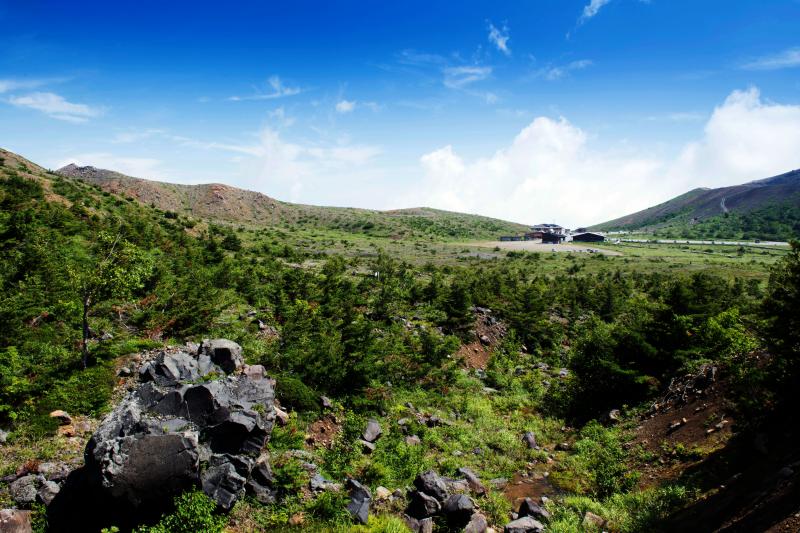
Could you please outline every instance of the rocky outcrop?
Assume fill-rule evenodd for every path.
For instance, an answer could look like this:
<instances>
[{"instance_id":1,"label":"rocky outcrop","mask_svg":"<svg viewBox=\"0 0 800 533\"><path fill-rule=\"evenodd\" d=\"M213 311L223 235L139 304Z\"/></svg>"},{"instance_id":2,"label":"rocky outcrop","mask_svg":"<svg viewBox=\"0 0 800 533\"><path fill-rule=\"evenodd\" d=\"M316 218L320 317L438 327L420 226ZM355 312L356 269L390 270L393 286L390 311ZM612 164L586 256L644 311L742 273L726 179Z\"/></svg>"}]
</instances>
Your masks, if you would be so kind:
<instances>
[{"instance_id":1,"label":"rocky outcrop","mask_svg":"<svg viewBox=\"0 0 800 533\"><path fill-rule=\"evenodd\" d=\"M114 499L136 509L153 502L170 501L175 494L190 487L199 486L224 509L228 509L247 492L261 501L273 501L274 494L271 488L272 476L267 461L259 456L270 435L275 419L273 381L264 378L262 369L250 367L247 373L242 372L243 360L241 347L228 339L204 340L196 353L178 352L162 352L139 370L140 384L105 418L88 443L85 453L87 479Z\"/></svg>"}]
</instances>

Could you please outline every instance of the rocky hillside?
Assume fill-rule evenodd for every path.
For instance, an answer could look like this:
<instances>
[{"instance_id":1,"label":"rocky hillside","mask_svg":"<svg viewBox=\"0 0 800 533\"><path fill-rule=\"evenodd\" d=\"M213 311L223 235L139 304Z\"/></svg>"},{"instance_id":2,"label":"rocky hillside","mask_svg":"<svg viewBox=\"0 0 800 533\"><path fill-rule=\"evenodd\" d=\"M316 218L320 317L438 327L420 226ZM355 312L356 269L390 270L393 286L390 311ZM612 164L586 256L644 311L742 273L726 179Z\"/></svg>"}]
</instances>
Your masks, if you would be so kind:
<instances>
[{"instance_id":1,"label":"rocky hillside","mask_svg":"<svg viewBox=\"0 0 800 533\"><path fill-rule=\"evenodd\" d=\"M306 227L371 233L395 238L418 235L425 236L431 235L447 239L463 239L496 238L500 234L524 232L527 226L482 216L458 213L428 208L417 208L383 211L349 208L312 206L282 202L260 193L220 184L182 185L147 180L89 166L80 167L71 164L58 170L58 174L80 179L99 186L106 191L126 197L131 197L146 205L151 205L163 210L207 220L260 226L295 225L300 224Z\"/></svg>"},{"instance_id":2,"label":"rocky hillside","mask_svg":"<svg viewBox=\"0 0 800 533\"><path fill-rule=\"evenodd\" d=\"M606 231L618 230L669 231L685 234L693 232L701 236L709 232L720 233L719 237L787 238L798 234L800 215L800 170L795 170L784 174L739 185L714 189L698 188L653 207L593 226L593 230Z\"/></svg>"}]
</instances>

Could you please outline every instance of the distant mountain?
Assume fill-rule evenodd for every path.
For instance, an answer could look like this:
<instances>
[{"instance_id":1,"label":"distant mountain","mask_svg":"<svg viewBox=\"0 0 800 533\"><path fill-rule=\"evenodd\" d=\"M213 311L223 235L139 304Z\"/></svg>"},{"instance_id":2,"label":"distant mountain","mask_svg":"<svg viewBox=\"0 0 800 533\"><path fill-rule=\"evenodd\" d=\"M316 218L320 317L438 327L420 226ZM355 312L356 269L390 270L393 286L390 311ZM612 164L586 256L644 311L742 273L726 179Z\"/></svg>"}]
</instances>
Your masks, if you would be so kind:
<instances>
[{"instance_id":1,"label":"distant mountain","mask_svg":"<svg viewBox=\"0 0 800 533\"><path fill-rule=\"evenodd\" d=\"M692 190L661 204L591 227L595 231L633 230L658 233L669 236L728 238L769 239L785 240L800 237L800 169L780 175L739 185L712 189L700 188Z\"/></svg>"},{"instance_id":2,"label":"distant mountain","mask_svg":"<svg viewBox=\"0 0 800 533\"><path fill-rule=\"evenodd\" d=\"M128 176L115 171L71 164L55 171L60 175L78 179L100 187L107 192L130 198L159 209L208 221L257 226L289 226L313 229L334 230L393 238L420 237L434 237L451 240L495 239L502 234L515 234L528 230L525 225L477 215L458 213L424 207L383 211L352 208L315 206L282 202L261 193L220 184L185 185L166 183Z\"/></svg>"}]
</instances>

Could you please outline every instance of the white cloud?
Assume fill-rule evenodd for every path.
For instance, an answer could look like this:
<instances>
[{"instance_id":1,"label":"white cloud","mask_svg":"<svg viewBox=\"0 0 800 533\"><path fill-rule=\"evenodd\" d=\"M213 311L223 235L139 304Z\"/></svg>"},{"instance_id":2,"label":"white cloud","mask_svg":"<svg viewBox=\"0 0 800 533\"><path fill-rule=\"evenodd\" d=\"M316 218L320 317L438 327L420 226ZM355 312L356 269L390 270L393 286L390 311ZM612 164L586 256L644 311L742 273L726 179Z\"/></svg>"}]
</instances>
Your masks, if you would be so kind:
<instances>
[{"instance_id":1,"label":"white cloud","mask_svg":"<svg viewBox=\"0 0 800 533\"><path fill-rule=\"evenodd\" d=\"M785 105L762 101L758 89L752 88L745 91L733 91L721 106L716 108L705 126L703 139L686 145L669 175L674 179L683 179L686 187L693 182L707 186L718 187L771 176L800 167L800 105Z\"/></svg>"},{"instance_id":2,"label":"white cloud","mask_svg":"<svg viewBox=\"0 0 800 533\"><path fill-rule=\"evenodd\" d=\"M268 78L268 85L272 92L262 92L258 89L255 94L246 96L232 96L227 99L233 101L256 100L267 100L281 98L296 95L303 91L298 87L293 87L285 86L280 77L275 75Z\"/></svg>"},{"instance_id":3,"label":"white cloud","mask_svg":"<svg viewBox=\"0 0 800 533\"><path fill-rule=\"evenodd\" d=\"M130 176L151 179L161 180L170 179L169 172L164 169L162 161L156 159L121 156L105 152L85 153L66 158L57 163L56 168L60 168L69 164L75 164L79 166L89 166L116 171Z\"/></svg>"},{"instance_id":4,"label":"white cloud","mask_svg":"<svg viewBox=\"0 0 800 533\"><path fill-rule=\"evenodd\" d=\"M749 70L775 70L787 68L800 67L800 47L787 49L777 54L762 57L750 62L743 64L742 68Z\"/></svg>"},{"instance_id":5,"label":"white cloud","mask_svg":"<svg viewBox=\"0 0 800 533\"><path fill-rule=\"evenodd\" d=\"M335 106L336 111L341 114L349 113L355 110L356 105L356 101L350 101L343 99L338 102Z\"/></svg>"},{"instance_id":6,"label":"white cloud","mask_svg":"<svg viewBox=\"0 0 800 533\"><path fill-rule=\"evenodd\" d=\"M528 223L554 221L573 226L597 223L651 206L698 186L718 187L774 175L800 166L800 106L789 106L762 102L757 90L735 91L716 109L706 125L702 139L684 146L675 157L654 156L644 149L628 145L596 150L590 135L564 118L538 117L519 133L510 145L489 156L467 161L449 145L421 156L420 163L424 178L415 191L400 199L402 205L428 205L439 208L478 213Z\"/></svg>"},{"instance_id":7,"label":"white cloud","mask_svg":"<svg viewBox=\"0 0 800 533\"><path fill-rule=\"evenodd\" d=\"M585 59L581 60L576 60L564 65L548 67L539 71L538 74L549 81L555 81L563 78L569 75L570 72L585 69L593 64L592 60Z\"/></svg>"},{"instance_id":8,"label":"white cloud","mask_svg":"<svg viewBox=\"0 0 800 533\"><path fill-rule=\"evenodd\" d=\"M511 51L508 46L508 42L510 39L510 35L508 27L504 25L502 28L498 28L491 23L489 23L489 29L488 40L496 46L498 50L508 56L511 56Z\"/></svg>"},{"instance_id":9,"label":"white cloud","mask_svg":"<svg viewBox=\"0 0 800 533\"><path fill-rule=\"evenodd\" d=\"M45 85L54 80L32 79L0 79L0 94L22 89L33 89Z\"/></svg>"},{"instance_id":10,"label":"white cloud","mask_svg":"<svg viewBox=\"0 0 800 533\"><path fill-rule=\"evenodd\" d=\"M598 14L601 9L612 0L591 0L590 3L585 6L579 19L578 23L581 24L587 21Z\"/></svg>"},{"instance_id":11,"label":"white cloud","mask_svg":"<svg viewBox=\"0 0 800 533\"><path fill-rule=\"evenodd\" d=\"M281 126L286 127L290 127L296 122L295 118L290 116L286 113L285 109L282 105L269 113L269 117L274 120L278 122Z\"/></svg>"},{"instance_id":12,"label":"white cloud","mask_svg":"<svg viewBox=\"0 0 800 533\"><path fill-rule=\"evenodd\" d=\"M53 118L73 122L86 122L89 118L93 118L101 115L103 110L84 104L80 104L69 102L59 95L51 92L36 92L21 96L9 97L8 102L19 107L25 107L37 110L42 112Z\"/></svg>"},{"instance_id":13,"label":"white cloud","mask_svg":"<svg viewBox=\"0 0 800 533\"><path fill-rule=\"evenodd\" d=\"M453 89L462 89L474 83L487 79L492 74L492 68L488 66L459 66L457 67L448 67L443 70L444 78L443 82L446 87Z\"/></svg>"}]
</instances>

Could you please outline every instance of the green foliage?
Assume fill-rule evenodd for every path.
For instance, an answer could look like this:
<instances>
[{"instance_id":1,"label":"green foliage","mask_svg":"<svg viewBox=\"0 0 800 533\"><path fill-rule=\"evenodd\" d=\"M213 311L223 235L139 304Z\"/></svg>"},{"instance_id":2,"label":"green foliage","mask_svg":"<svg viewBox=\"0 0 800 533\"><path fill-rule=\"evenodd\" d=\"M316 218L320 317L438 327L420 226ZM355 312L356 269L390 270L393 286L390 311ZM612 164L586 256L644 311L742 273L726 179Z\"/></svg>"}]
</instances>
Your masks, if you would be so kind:
<instances>
[{"instance_id":1,"label":"green foliage","mask_svg":"<svg viewBox=\"0 0 800 533\"><path fill-rule=\"evenodd\" d=\"M629 470L624 461L626 456L617 429L605 428L596 421L591 421L581 430L579 439L574 446L575 453L567 458L565 462L566 466L553 474L553 479L577 493L590 493L599 498L605 498L614 494L626 492L633 488L636 484L638 473Z\"/></svg>"},{"instance_id":2,"label":"green foliage","mask_svg":"<svg viewBox=\"0 0 800 533\"><path fill-rule=\"evenodd\" d=\"M277 377L276 396L282 404L298 411L315 411L319 410L320 402L320 396L301 380L289 374L282 374Z\"/></svg>"},{"instance_id":3,"label":"green foliage","mask_svg":"<svg viewBox=\"0 0 800 533\"><path fill-rule=\"evenodd\" d=\"M216 513L216 503L201 491L190 491L176 497L174 502L175 508L173 512L162 517L157 525L138 528L136 533L195 533L199 531L210 533L222 532L227 522L226 516Z\"/></svg>"}]
</instances>

